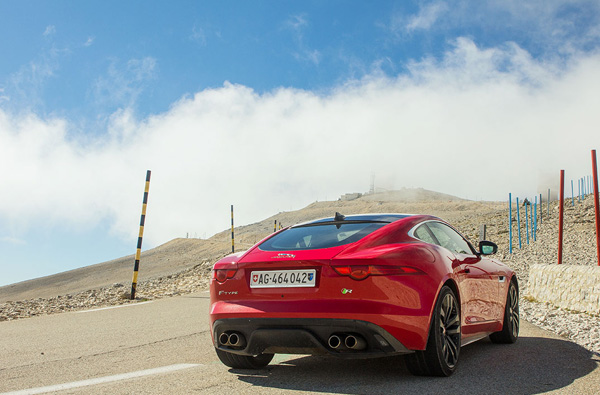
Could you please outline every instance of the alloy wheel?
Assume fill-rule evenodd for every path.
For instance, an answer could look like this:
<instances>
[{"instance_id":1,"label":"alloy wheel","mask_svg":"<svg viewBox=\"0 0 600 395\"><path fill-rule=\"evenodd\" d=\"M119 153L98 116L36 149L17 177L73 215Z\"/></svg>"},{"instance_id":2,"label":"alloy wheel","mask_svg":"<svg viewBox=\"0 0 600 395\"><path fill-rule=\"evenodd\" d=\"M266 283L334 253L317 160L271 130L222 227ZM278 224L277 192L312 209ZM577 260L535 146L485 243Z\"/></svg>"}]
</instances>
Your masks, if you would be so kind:
<instances>
[{"instance_id":1,"label":"alloy wheel","mask_svg":"<svg viewBox=\"0 0 600 395\"><path fill-rule=\"evenodd\" d=\"M460 340L460 320L457 303L454 297L450 292L444 296L441 307L440 314L440 329L439 334L442 347L442 351L446 364L450 367L454 367L458 360L458 356Z\"/></svg>"}]
</instances>

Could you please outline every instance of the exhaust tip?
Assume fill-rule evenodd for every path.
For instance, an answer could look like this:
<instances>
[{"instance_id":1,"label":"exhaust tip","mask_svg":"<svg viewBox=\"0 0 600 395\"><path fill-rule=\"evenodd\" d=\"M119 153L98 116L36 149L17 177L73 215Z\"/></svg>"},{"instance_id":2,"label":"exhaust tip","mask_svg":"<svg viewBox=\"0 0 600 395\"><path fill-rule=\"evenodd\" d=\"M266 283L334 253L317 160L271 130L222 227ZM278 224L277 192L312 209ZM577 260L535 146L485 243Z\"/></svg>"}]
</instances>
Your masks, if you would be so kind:
<instances>
[{"instance_id":1,"label":"exhaust tip","mask_svg":"<svg viewBox=\"0 0 600 395\"><path fill-rule=\"evenodd\" d=\"M230 340L230 336L226 333L223 333L219 336L218 341L219 339L219 344L224 345L229 345Z\"/></svg>"},{"instance_id":2,"label":"exhaust tip","mask_svg":"<svg viewBox=\"0 0 600 395\"><path fill-rule=\"evenodd\" d=\"M240 339L239 335L235 333L231 333L229 336L229 344L232 346L238 346Z\"/></svg>"},{"instance_id":3,"label":"exhaust tip","mask_svg":"<svg viewBox=\"0 0 600 395\"><path fill-rule=\"evenodd\" d=\"M345 345L348 349L357 350L362 350L366 348L366 342L362 337L353 335L350 335L346 337L345 341Z\"/></svg>"},{"instance_id":4,"label":"exhaust tip","mask_svg":"<svg viewBox=\"0 0 600 395\"><path fill-rule=\"evenodd\" d=\"M342 341L340 337L336 335L331 335L328 340L328 344L332 349L336 349L339 348L342 343Z\"/></svg>"}]
</instances>

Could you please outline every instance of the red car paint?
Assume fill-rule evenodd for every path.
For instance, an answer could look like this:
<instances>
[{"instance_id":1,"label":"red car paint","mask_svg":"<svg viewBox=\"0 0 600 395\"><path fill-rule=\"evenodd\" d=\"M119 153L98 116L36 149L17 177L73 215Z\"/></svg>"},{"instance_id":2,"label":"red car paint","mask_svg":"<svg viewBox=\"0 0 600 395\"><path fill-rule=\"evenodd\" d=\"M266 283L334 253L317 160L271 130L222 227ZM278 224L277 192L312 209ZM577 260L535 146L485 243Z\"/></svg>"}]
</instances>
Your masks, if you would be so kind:
<instances>
[{"instance_id":1,"label":"red car paint","mask_svg":"<svg viewBox=\"0 0 600 395\"><path fill-rule=\"evenodd\" d=\"M432 314L440 290L445 283L451 285L456 291L460 306L462 330L461 337L463 345L502 329L508 286L515 273L501 263L478 253L473 249L467 254L458 254L438 245L427 243L414 237L410 232L420 224L430 221L447 224L438 218L425 215L413 215L393 221L353 243L329 248L282 251L264 251L259 247L276 232L245 252L225 257L214 265L213 272L227 270L230 277L221 282L212 277L210 284L210 322L214 346L219 349L218 334L213 333L215 322L234 318L327 319L356 320L373 324L387 332L409 350L422 350L426 348ZM310 269L316 269L316 285L312 288L250 288L250 272L264 270ZM391 275L375 275L359 280L337 273L335 267L407 267L415 270L411 274ZM276 233L286 232L287 228Z\"/></svg>"}]
</instances>

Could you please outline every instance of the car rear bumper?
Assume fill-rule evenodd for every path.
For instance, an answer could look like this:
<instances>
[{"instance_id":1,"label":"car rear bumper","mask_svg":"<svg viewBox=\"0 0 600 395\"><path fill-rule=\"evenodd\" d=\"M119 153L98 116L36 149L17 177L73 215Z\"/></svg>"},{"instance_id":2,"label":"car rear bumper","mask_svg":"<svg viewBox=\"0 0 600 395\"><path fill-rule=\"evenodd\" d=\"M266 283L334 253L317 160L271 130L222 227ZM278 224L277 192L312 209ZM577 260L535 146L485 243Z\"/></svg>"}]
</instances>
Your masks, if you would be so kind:
<instances>
[{"instance_id":1,"label":"car rear bumper","mask_svg":"<svg viewBox=\"0 0 600 395\"><path fill-rule=\"evenodd\" d=\"M397 354L403 354L412 352L384 329L372 323L364 321L347 319L281 318L226 318L215 321L212 328L213 342L218 349L242 355L258 355L264 353L308 354L328 354L343 358L367 358ZM234 345L227 341L232 334L235 338ZM336 336L339 340L339 344L336 348L337 340L331 336Z\"/></svg>"}]
</instances>

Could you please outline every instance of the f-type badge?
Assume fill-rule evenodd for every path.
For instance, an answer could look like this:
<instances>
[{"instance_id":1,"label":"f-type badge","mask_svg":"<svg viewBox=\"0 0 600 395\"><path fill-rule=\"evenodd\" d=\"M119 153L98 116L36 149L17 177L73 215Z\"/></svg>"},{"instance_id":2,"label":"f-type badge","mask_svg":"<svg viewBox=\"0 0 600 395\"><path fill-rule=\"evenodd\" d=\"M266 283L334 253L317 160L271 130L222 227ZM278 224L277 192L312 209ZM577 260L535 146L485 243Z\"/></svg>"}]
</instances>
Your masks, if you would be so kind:
<instances>
[{"instance_id":1,"label":"f-type badge","mask_svg":"<svg viewBox=\"0 0 600 395\"><path fill-rule=\"evenodd\" d=\"M279 254L271 258L295 258L295 255L291 254L283 253L279 253Z\"/></svg>"}]
</instances>

